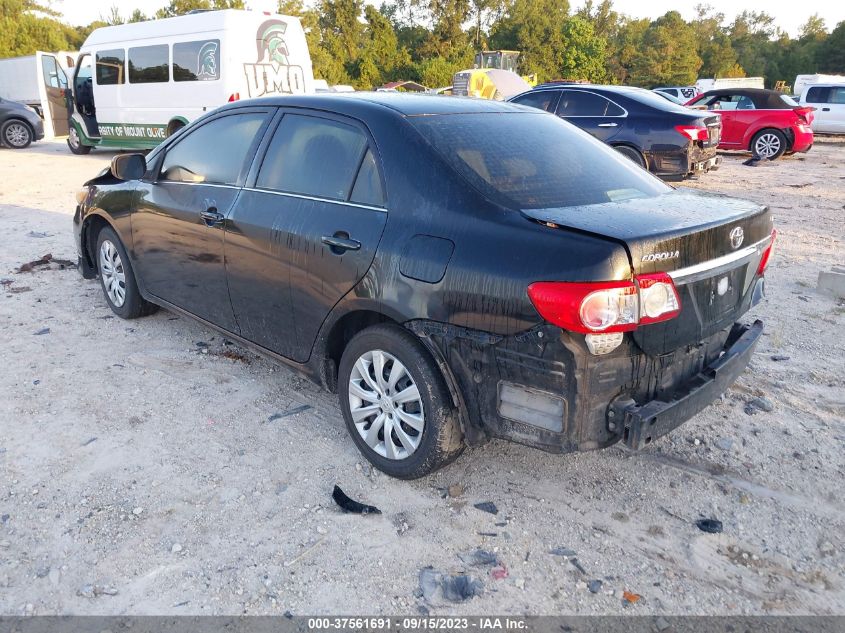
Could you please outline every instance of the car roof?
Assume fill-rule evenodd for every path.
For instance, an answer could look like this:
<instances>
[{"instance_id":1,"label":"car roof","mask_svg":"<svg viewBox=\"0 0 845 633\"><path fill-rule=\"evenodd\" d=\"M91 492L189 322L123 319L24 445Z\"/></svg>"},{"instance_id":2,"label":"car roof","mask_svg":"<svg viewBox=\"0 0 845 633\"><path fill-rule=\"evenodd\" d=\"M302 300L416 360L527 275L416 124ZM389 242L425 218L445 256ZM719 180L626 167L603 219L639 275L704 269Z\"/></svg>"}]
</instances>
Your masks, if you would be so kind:
<instances>
[{"instance_id":1,"label":"car roof","mask_svg":"<svg viewBox=\"0 0 845 633\"><path fill-rule=\"evenodd\" d=\"M757 109L792 109L789 105L780 98L784 95L789 96L784 93L769 89L751 88L724 88L705 92L698 96L697 99L708 97L730 95L736 95L745 96L751 99Z\"/></svg>"},{"instance_id":2,"label":"car roof","mask_svg":"<svg viewBox=\"0 0 845 633\"><path fill-rule=\"evenodd\" d=\"M357 92L353 93L324 93L304 95L283 95L235 102L223 107L266 106L310 108L354 116L383 113L390 111L402 116L448 115L452 114L526 112L524 107L502 101L428 94L419 94L383 92Z\"/></svg>"}]
</instances>

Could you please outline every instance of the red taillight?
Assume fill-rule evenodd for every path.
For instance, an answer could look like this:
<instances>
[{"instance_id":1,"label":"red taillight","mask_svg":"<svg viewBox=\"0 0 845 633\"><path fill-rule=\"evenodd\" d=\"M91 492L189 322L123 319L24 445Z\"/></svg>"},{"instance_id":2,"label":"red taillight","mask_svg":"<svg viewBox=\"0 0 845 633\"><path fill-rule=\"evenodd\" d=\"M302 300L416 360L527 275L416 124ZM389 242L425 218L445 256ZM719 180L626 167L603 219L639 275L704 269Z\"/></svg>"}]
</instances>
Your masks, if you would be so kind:
<instances>
[{"instance_id":1,"label":"red taillight","mask_svg":"<svg viewBox=\"0 0 845 633\"><path fill-rule=\"evenodd\" d=\"M235 93L231 94L228 100L228 102L234 102L240 100L240 96L238 91Z\"/></svg>"},{"instance_id":2,"label":"red taillight","mask_svg":"<svg viewBox=\"0 0 845 633\"><path fill-rule=\"evenodd\" d=\"M807 107L804 106L800 107L793 108L793 110L796 114L801 122L808 125L812 123L813 118L812 113L817 108L811 107Z\"/></svg>"},{"instance_id":3,"label":"red taillight","mask_svg":"<svg viewBox=\"0 0 845 633\"><path fill-rule=\"evenodd\" d=\"M771 235L771 239L770 243L766 248L763 253L758 267L757 274L759 275L763 275L770 261L773 249L773 246L777 235L777 231L773 228Z\"/></svg>"},{"instance_id":4,"label":"red taillight","mask_svg":"<svg viewBox=\"0 0 845 633\"><path fill-rule=\"evenodd\" d=\"M678 125L674 127L676 131L693 141L707 141L709 137L708 127L703 126Z\"/></svg>"},{"instance_id":5,"label":"red taillight","mask_svg":"<svg viewBox=\"0 0 845 633\"><path fill-rule=\"evenodd\" d=\"M528 295L536 309L545 320L567 330L582 333L606 333L632 331L642 324L655 323L673 318L680 313L680 300L671 278L665 273L636 276L633 281L622 281L587 283L553 282L535 282L528 287Z\"/></svg>"}]
</instances>

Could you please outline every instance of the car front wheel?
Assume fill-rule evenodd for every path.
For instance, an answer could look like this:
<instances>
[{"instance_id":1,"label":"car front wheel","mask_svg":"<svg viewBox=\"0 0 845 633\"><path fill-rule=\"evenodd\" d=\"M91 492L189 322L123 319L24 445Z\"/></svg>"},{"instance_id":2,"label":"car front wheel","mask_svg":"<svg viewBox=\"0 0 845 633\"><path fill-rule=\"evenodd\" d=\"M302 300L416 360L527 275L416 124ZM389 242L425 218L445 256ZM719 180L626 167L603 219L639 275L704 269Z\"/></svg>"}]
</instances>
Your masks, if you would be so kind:
<instances>
[{"instance_id":1,"label":"car front wheel","mask_svg":"<svg viewBox=\"0 0 845 633\"><path fill-rule=\"evenodd\" d=\"M132 267L127 254L120 240L114 230L110 227L103 227L98 236L96 250L96 255L101 284L106 301L113 312L124 319L132 319L151 314L157 310L157 306L145 300L140 294Z\"/></svg>"},{"instance_id":2,"label":"car front wheel","mask_svg":"<svg viewBox=\"0 0 845 633\"><path fill-rule=\"evenodd\" d=\"M764 159L774 160L781 156L786 150L787 143L786 138L783 133L778 130L772 129L766 129L757 133L752 140L750 148L754 155Z\"/></svg>"},{"instance_id":3,"label":"car front wheel","mask_svg":"<svg viewBox=\"0 0 845 633\"><path fill-rule=\"evenodd\" d=\"M375 467L389 475L403 479L412 479L424 476L446 465L459 456L464 447L458 417L438 366L419 340L400 326L380 325L364 330L354 337L345 350L340 365L338 382L341 407L348 430L358 448Z\"/></svg>"},{"instance_id":4,"label":"car front wheel","mask_svg":"<svg viewBox=\"0 0 845 633\"><path fill-rule=\"evenodd\" d=\"M17 120L11 120L4 123L0 132L3 142L9 147L13 149L23 149L29 146L32 142L34 138L31 128L24 122Z\"/></svg>"}]
</instances>

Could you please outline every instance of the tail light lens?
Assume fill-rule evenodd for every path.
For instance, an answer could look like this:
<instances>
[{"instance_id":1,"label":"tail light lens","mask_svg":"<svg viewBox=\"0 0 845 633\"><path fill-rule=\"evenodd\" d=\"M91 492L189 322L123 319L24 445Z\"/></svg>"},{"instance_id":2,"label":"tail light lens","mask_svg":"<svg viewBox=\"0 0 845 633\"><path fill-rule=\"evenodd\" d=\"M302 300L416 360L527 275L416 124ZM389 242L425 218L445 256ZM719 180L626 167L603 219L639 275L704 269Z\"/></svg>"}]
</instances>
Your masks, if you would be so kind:
<instances>
[{"instance_id":1,"label":"tail light lens","mask_svg":"<svg viewBox=\"0 0 845 633\"><path fill-rule=\"evenodd\" d=\"M546 321L570 331L588 334L632 331L642 324L655 323L673 318L680 313L680 299L671 278L665 273L636 276L633 281L585 283L553 282L535 282L528 287L528 295L536 309Z\"/></svg>"},{"instance_id":2,"label":"tail light lens","mask_svg":"<svg viewBox=\"0 0 845 633\"><path fill-rule=\"evenodd\" d=\"M238 92L231 94L228 100L228 102L234 102L240 100L240 96Z\"/></svg>"},{"instance_id":3,"label":"tail light lens","mask_svg":"<svg viewBox=\"0 0 845 633\"><path fill-rule=\"evenodd\" d=\"M763 253L758 267L757 274L759 275L763 275L770 261L772 253L775 240L777 235L777 231L773 229L771 235L771 239L770 243L766 248Z\"/></svg>"},{"instance_id":4,"label":"tail light lens","mask_svg":"<svg viewBox=\"0 0 845 633\"><path fill-rule=\"evenodd\" d=\"M678 125L674 127L676 131L693 141L707 141L709 137L708 127L704 126Z\"/></svg>"},{"instance_id":5,"label":"tail light lens","mask_svg":"<svg viewBox=\"0 0 845 633\"><path fill-rule=\"evenodd\" d=\"M812 112L817 108L811 107L798 107L793 109L794 111L802 123L809 125L813 121Z\"/></svg>"}]
</instances>

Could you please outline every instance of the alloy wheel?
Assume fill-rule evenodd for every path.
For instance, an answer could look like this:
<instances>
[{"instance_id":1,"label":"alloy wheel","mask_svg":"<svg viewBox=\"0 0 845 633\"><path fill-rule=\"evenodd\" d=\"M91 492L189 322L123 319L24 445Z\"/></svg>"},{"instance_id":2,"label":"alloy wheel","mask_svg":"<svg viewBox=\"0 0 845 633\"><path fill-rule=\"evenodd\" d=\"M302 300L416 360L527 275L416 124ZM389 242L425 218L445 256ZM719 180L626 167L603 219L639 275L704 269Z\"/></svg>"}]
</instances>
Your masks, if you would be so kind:
<instances>
[{"instance_id":1,"label":"alloy wheel","mask_svg":"<svg viewBox=\"0 0 845 633\"><path fill-rule=\"evenodd\" d=\"M775 134L769 133L764 133L757 140L754 147L754 151L759 157L767 158L774 156L779 152L781 145L781 141Z\"/></svg>"},{"instance_id":2,"label":"alloy wheel","mask_svg":"<svg viewBox=\"0 0 845 633\"><path fill-rule=\"evenodd\" d=\"M416 451L422 439L425 421L422 399L418 388L406 367L395 356L380 350L374 350L362 354L355 363L350 374L348 389L351 416L358 432L367 445L380 456L392 460L404 460Z\"/></svg>"},{"instance_id":3,"label":"alloy wheel","mask_svg":"<svg viewBox=\"0 0 845 633\"><path fill-rule=\"evenodd\" d=\"M70 145L74 148L78 148L80 145L80 139L78 133L75 128L71 126L68 133L69 141Z\"/></svg>"},{"instance_id":4,"label":"alloy wheel","mask_svg":"<svg viewBox=\"0 0 845 633\"><path fill-rule=\"evenodd\" d=\"M8 144L14 147L18 148L26 146L30 139L30 135L29 131L23 123L13 123L5 129L5 139Z\"/></svg>"},{"instance_id":5,"label":"alloy wheel","mask_svg":"<svg viewBox=\"0 0 845 633\"><path fill-rule=\"evenodd\" d=\"M125 301L126 295L126 279L125 272L122 260L118 251L114 244L108 240L104 240L100 248L99 259L99 264L100 272L104 287L111 302L118 308L122 307Z\"/></svg>"}]
</instances>

